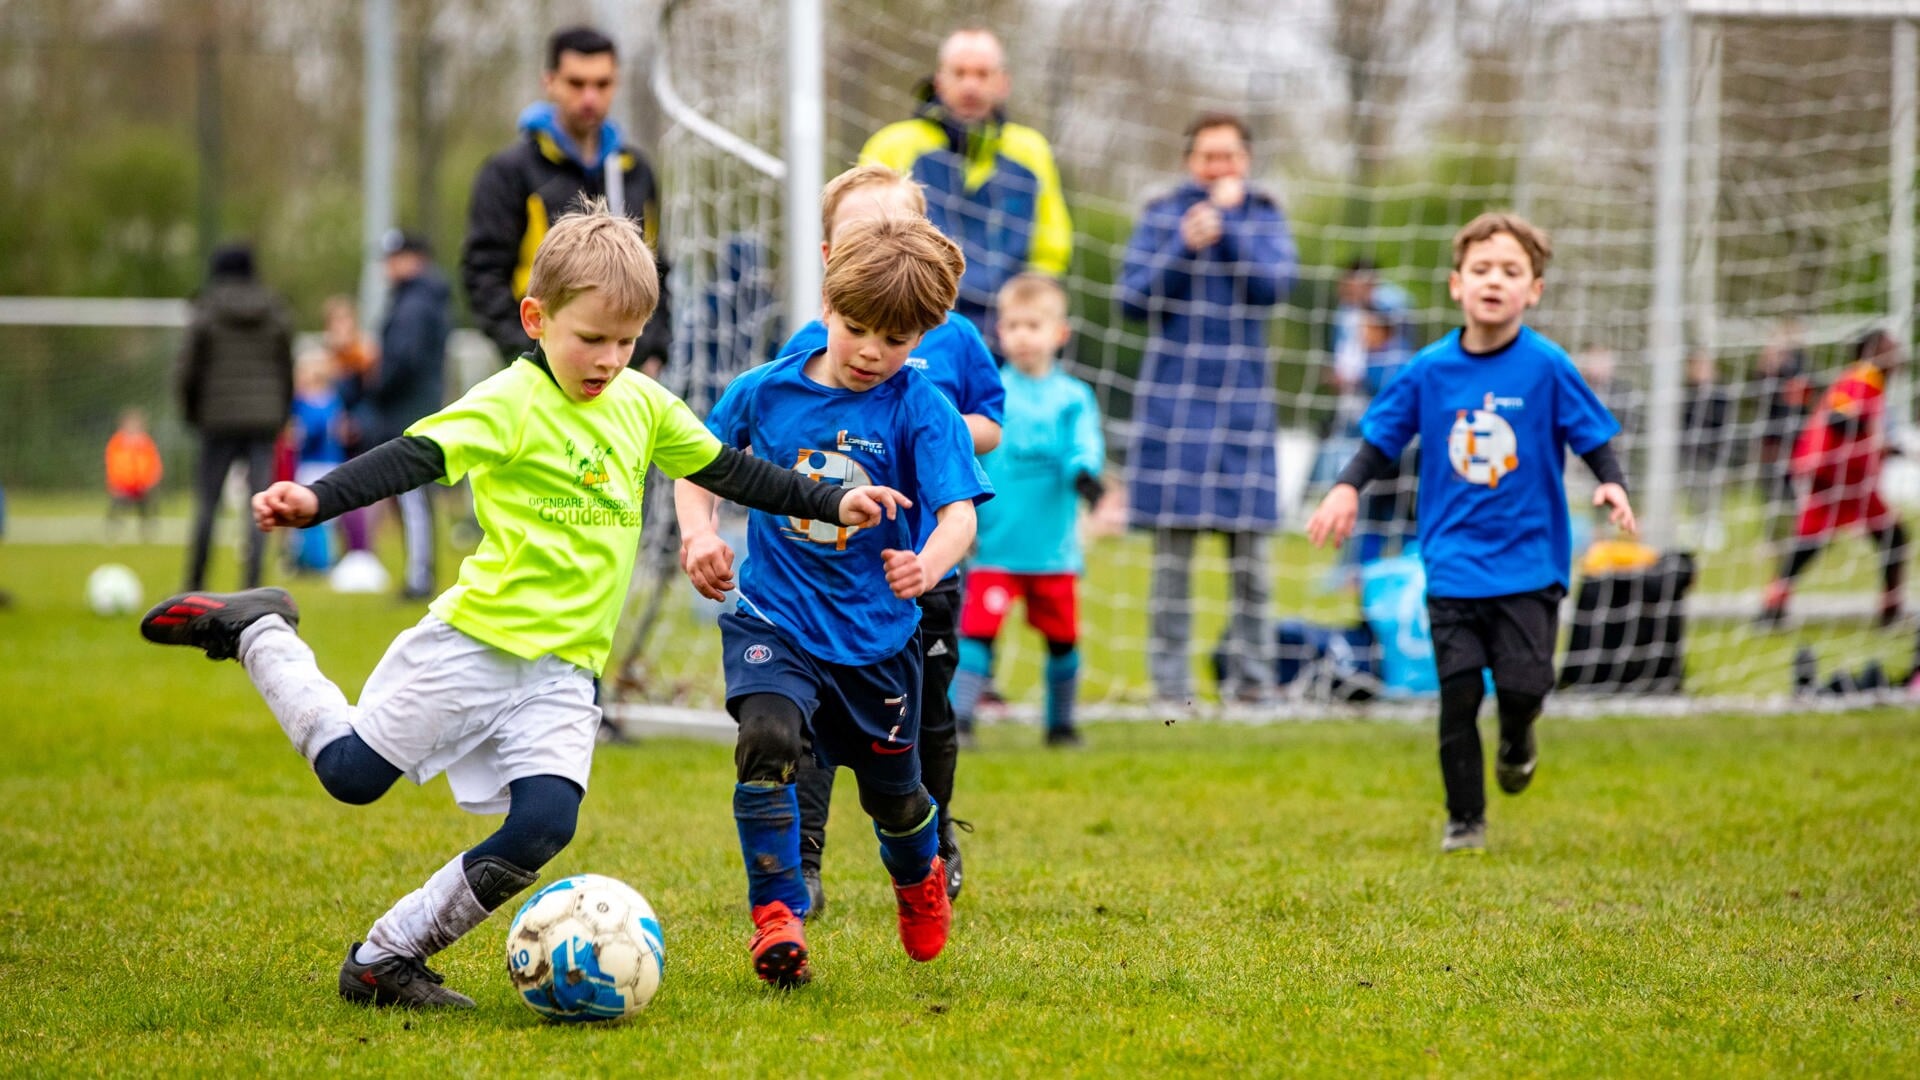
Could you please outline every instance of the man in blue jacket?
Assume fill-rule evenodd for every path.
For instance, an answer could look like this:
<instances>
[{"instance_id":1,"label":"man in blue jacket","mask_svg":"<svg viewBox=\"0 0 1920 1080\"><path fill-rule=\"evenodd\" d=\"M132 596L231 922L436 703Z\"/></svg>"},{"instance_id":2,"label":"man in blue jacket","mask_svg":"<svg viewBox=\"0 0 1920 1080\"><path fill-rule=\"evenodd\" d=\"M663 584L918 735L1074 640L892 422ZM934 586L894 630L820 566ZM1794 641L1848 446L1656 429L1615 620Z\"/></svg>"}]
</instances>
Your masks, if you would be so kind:
<instances>
[{"instance_id":1,"label":"man in blue jacket","mask_svg":"<svg viewBox=\"0 0 1920 1080\"><path fill-rule=\"evenodd\" d=\"M430 246L423 236L392 229L384 238L385 266L390 285L387 312L381 327L379 362L367 378L359 410L370 446L401 436L415 421L440 410L444 403L444 373L446 350L451 328L449 284L432 262ZM406 563L402 594L409 599L426 599L436 594L434 529L427 486L397 496L404 536Z\"/></svg>"},{"instance_id":2,"label":"man in blue jacket","mask_svg":"<svg viewBox=\"0 0 1920 1080\"><path fill-rule=\"evenodd\" d=\"M1229 113L1207 113L1187 128L1186 182L1146 205L1129 244L1119 293L1126 316L1147 322L1149 341L1134 399L1133 442L1129 459L1130 524L1155 534L1149 633L1150 670L1157 696L1173 705L1192 700L1189 585L1192 555L1201 531L1222 532L1228 541L1233 581L1224 696L1255 704L1270 698L1273 676L1268 604L1272 590L1267 535L1279 525L1276 437L1277 401L1265 327L1295 278L1296 251L1280 206L1271 195L1247 186L1251 143L1245 122Z\"/></svg>"}]
</instances>

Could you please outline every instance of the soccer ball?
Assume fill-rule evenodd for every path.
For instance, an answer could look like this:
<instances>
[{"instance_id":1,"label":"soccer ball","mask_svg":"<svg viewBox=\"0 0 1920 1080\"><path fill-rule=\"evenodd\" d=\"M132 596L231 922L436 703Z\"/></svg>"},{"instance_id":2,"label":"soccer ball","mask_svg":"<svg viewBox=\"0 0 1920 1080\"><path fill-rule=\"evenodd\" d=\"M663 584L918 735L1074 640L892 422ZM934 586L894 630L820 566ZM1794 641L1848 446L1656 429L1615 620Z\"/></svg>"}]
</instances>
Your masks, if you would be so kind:
<instances>
[{"instance_id":1,"label":"soccer ball","mask_svg":"<svg viewBox=\"0 0 1920 1080\"><path fill-rule=\"evenodd\" d=\"M335 592L354 594L369 594L387 592L391 586L390 576L377 557L367 551L347 552L334 567L329 576L329 584Z\"/></svg>"},{"instance_id":2,"label":"soccer ball","mask_svg":"<svg viewBox=\"0 0 1920 1080\"><path fill-rule=\"evenodd\" d=\"M647 899L626 884L601 875L585 874L562 879L539 890L518 911L507 935L506 950L510 978L523 1003L544 1017L566 1022L620 1020L644 1008L659 989L664 967L664 951L660 924Z\"/></svg>"},{"instance_id":3,"label":"soccer ball","mask_svg":"<svg viewBox=\"0 0 1920 1080\"><path fill-rule=\"evenodd\" d=\"M141 605L143 597L143 587L135 572L123 564L111 563L97 567L89 576L86 585L86 601L90 610L102 617L122 616L131 613Z\"/></svg>"}]
</instances>

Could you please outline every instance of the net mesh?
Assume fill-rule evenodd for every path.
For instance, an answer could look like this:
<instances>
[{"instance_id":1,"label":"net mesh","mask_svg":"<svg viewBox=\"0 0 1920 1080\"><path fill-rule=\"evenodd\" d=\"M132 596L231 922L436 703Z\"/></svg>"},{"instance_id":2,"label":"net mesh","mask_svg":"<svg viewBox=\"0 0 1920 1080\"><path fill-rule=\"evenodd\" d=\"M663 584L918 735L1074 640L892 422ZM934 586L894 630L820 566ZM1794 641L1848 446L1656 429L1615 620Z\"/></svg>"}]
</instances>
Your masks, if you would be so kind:
<instances>
[{"instance_id":1,"label":"net mesh","mask_svg":"<svg viewBox=\"0 0 1920 1080\"><path fill-rule=\"evenodd\" d=\"M1452 232L1482 209L1515 207L1553 232L1556 253L1533 325L1565 346L1626 429L1617 446L1636 491L1644 490L1650 455L1660 24L1650 17L1556 22L1547 4L1516 20L1507 6L1375 2L1287 12L1230 4L1141 0L1107 5L999 4L988 13L1009 48L1010 116L1050 137L1073 218L1072 339L1062 363L1097 390L1116 476L1123 476L1147 328L1123 317L1116 286L1141 206L1182 179L1183 127L1202 109L1243 115L1254 133L1254 182L1282 204L1299 253L1294 287L1266 317L1285 522L1270 547L1285 693L1299 701L1394 695L1384 655L1421 630L1418 604L1362 612L1362 556L1392 559L1411 532L1412 479L1375 486L1358 543L1342 554L1312 550L1298 530L1354 444L1353 421L1394 361L1458 323L1446 289ZM1841 529L1797 579L1783 627L1755 627L1814 478L1790 476L1791 449L1851 360L1854 339L1887 320L1894 78L1887 22L1836 18L1812 0L1782 18L1696 18L1692 23L1686 254L1688 354L1670 547L1652 568L1602 547L1603 572L1576 570L1559 657L1571 682L1600 689L1686 690L1698 701L1781 699L1810 652L1822 685L1836 667L1872 686L1874 662L1896 682L1911 667L1911 629L1878 626L1886 558L1865 528ZM677 388L703 410L733 374L766 358L779 341L780 183L676 124L660 145L677 306ZM828 4L828 172L851 165L869 134L911 114L951 17L933 2ZM693 110L772 154L779 150L781 22L739 0L689 0L670 9L658 55ZM1081 602L1082 697L1112 708L1150 700L1151 539L1138 533L1091 543ZM713 707L722 693L712 613L677 576L669 544L635 586L650 629L626 686L628 700ZM1202 537L1189 598L1193 682L1210 698L1216 646L1230 620L1233 583L1223 543ZM1040 640L1013 622L1001 638L1000 688L1013 701L1038 701ZM1576 461L1567 472L1579 544L1616 538L1583 504L1593 482ZM1893 458L1875 483L1896 512L1919 496L1912 472ZM1894 377L1877 438L1899 445L1910 409L1905 380ZM1330 640L1365 625L1355 655ZM1652 708L1606 695L1595 708ZM1863 480L1841 478L1839 491L1864 497Z\"/></svg>"}]
</instances>

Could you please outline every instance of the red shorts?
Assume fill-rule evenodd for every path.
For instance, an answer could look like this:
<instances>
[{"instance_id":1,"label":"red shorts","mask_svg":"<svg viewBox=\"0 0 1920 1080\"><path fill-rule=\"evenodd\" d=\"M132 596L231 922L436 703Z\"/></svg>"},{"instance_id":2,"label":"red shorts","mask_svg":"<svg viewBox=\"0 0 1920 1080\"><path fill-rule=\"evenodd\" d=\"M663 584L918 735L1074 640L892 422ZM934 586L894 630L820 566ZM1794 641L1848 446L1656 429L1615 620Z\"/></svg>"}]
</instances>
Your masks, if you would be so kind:
<instances>
[{"instance_id":1,"label":"red shorts","mask_svg":"<svg viewBox=\"0 0 1920 1080\"><path fill-rule=\"evenodd\" d=\"M960 615L959 630L962 637L991 639L996 637L1014 599L1024 599L1027 622L1051 643L1074 643L1077 639L1077 576L1071 573L1028 574L986 569L968 571L965 580L965 597Z\"/></svg>"},{"instance_id":2,"label":"red shorts","mask_svg":"<svg viewBox=\"0 0 1920 1080\"><path fill-rule=\"evenodd\" d=\"M1896 522L1896 516L1875 491L1870 491L1864 496L1838 497L1817 492L1806 501L1796 523L1796 535L1800 538L1826 538L1839 529L1858 523L1862 524L1869 533L1881 532Z\"/></svg>"}]
</instances>

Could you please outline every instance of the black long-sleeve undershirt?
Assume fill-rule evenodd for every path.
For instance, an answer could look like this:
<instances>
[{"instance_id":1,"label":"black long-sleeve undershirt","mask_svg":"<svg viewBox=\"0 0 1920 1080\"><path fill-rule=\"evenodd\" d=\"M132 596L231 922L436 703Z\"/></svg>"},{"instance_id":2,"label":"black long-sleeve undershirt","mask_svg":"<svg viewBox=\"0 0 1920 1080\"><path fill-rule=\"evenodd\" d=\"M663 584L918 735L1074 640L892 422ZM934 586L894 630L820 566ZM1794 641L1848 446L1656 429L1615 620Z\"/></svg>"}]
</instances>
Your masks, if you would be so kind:
<instances>
[{"instance_id":1,"label":"black long-sleeve undershirt","mask_svg":"<svg viewBox=\"0 0 1920 1080\"><path fill-rule=\"evenodd\" d=\"M1095 475L1086 471L1082 471L1077 474L1074 482L1075 490L1086 502L1089 507L1096 505L1104 497L1106 490L1104 483Z\"/></svg>"},{"instance_id":2,"label":"black long-sleeve undershirt","mask_svg":"<svg viewBox=\"0 0 1920 1080\"><path fill-rule=\"evenodd\" d=\"M319 504L316 522L328 520L341 514L441 479L446 471L444 452L430 437L403 436L381 444L333 470L311 485ZM714 460L685 479L730 501L776 514L841 523L839 508L847 489L822 483L725 446Z\"/></svg>"},{"instance_id":3,"label":"black long-sleeve undershirt","mask_svg":"<svg viewBox=\"0 0 1920 1080\"><path fill-rule=\"evenodd\" d=\"M1371 443L1363 440L1360 449L1343 469L1334 483L1351 485L1358 492L1363 491L1371 481L1389 476L1397 466L1397 462ZM1601 484L1611 483L1626 486L1624 474L1610 443L1606 442L1580 456Z\"/></svg>"}]
</instances>

